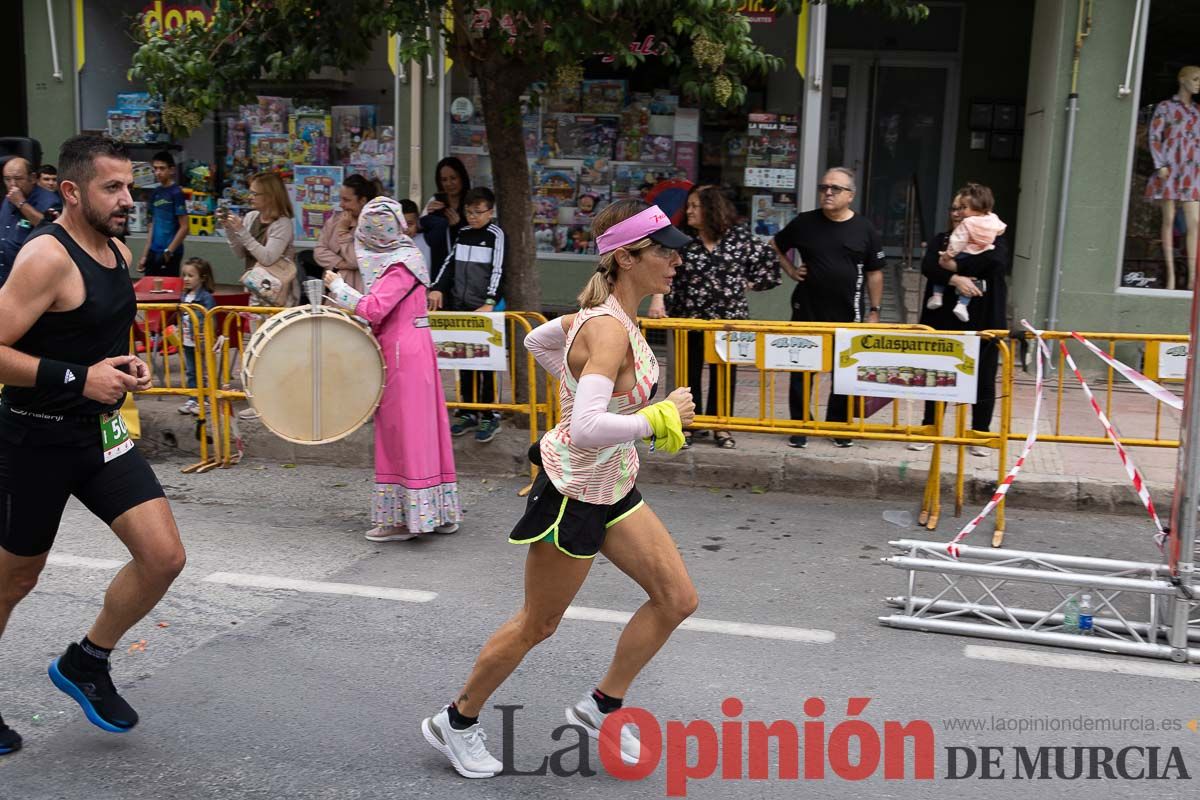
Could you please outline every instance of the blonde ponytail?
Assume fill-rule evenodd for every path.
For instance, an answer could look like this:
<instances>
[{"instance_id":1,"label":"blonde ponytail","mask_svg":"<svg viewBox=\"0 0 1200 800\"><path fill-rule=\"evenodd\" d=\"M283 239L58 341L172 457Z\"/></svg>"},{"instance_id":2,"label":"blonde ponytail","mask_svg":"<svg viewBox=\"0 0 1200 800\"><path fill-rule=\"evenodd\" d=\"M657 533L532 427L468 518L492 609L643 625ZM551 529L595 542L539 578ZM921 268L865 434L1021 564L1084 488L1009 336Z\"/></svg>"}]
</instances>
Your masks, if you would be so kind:
<instances>
[{"instance_id":1,"label":"blonde ponytail","mask_svg":"<svg viewBox=\"0 0 1200 800\"><path fill-rule=\"evenodd\" d=\"M607 269L605 269L603 259L611 259L611 253L602 257L601 267L595 271L576 299L581 309L596 307L604 303L610 295L612 289Z\"/></svg>"}]
</instances>

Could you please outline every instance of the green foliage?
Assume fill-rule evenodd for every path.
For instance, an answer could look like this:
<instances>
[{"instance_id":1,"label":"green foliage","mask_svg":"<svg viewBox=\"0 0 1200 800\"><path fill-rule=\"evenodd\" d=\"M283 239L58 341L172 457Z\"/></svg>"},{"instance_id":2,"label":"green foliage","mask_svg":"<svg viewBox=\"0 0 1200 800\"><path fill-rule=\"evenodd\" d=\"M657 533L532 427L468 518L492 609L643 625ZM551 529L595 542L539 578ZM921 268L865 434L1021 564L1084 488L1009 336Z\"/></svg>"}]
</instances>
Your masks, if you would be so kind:
<instances>
[{"instance_id":1,"label":"green foliage","mask_svg":"<svg viewBox=\"0 0 1200 800\"><path fill-rule=\"evenodd\" d=\"M452 4L439 0L212 0L214 22L207 27L195 22L184 30L146 35L138 24L134 33L141 43L133 58L131 74L164 100L164 120L175 136L184 136L212 112L248 100L254 81L293 81L326 67L349 69L365 61L381 31L400 34L402 59L422 59L442 36L452 57L473 72L499 70L516 81L546 79L563 65L576 65L592 53L612 53L620 66L634 67L646 57L628 46L649 31L658 32L663 61L676 70L684 89L702 104L735 107L745 100L744 78L782 67L781 59L764 52L751 41L748 20L736 12L739 0L464 0ZM867 8L916 22L924 18L928 10L916 0L828 0L844 6ZM799 12L803 0L776 0L778 12Z\"/></svg>"}]
</instances>

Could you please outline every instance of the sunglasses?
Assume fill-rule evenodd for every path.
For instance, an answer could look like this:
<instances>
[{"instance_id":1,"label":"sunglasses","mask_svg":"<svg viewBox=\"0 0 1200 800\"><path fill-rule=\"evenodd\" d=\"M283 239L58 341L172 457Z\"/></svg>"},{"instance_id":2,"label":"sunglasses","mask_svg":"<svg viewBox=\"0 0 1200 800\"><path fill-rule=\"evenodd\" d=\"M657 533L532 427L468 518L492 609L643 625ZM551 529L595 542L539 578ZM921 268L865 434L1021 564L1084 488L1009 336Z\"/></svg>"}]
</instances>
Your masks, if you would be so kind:
<instances>
[{"instance_id":1,"label":"sunglasses","mask_svg":"<svg viewBox=\"0 0 1200 800\"><path fill-rule=\"evenodd\" d=\"M843 192L849 192L854 191L850 188L834 184L818 184L816 188L819 194L831 194L836 197Z\"/></svg>"}]
</instances>

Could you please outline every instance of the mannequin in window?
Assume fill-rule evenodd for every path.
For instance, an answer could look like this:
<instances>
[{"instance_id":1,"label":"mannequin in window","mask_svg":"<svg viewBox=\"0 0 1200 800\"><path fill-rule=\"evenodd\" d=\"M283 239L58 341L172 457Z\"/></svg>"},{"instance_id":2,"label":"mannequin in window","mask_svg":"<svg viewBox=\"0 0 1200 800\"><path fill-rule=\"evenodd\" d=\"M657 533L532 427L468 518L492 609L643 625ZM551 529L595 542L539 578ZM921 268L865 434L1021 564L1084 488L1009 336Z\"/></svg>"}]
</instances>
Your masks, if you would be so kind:
<instances>
[{"instance_id":1,"label":"mannequin in window","mask_svg":"<svg viewBox=\"0 0 1200 800\"><path fill-rule=\"evenodd\" d=\"M1194 289L1197 251L1197 235L1200 228L1200 108L1195 101L1200 91L1200 66L1184 66L1178 73L1178 94L1157 104L1150 124L1149 144L1156 170L1146 186L1145 198L1160 202L1162 215L1161 236L1166 272L1166 289L1175 289L1175 268L1173 231L1177 205L1181 205L1186 222L1186 241L1188 289Z\"/></svg>"}]
</instances>

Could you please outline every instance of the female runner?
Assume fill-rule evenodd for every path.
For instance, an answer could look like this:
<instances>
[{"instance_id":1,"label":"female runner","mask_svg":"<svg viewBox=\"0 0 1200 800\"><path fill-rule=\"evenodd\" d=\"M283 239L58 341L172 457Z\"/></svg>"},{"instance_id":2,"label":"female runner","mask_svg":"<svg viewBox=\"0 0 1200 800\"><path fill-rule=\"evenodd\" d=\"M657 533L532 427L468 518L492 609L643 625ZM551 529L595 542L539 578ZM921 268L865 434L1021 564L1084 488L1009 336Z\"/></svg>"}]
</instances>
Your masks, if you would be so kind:
<instances>
[{"instance_id":1,"label":"female runner","mask_svg":"<svg viewBox=\"0 0 1200 800\"><path fill-rule=\"evenodd\" d=\"M567 719L598 739L605 714L620 708L628 686L681 622L695 611L699 600L673 539L634 486L639 464L634 442L651 436L655 447L675 453L683 444L683 428L693 420L694 406L688 387L679 387L665 400L652 404L659 375L657 362L635 321L638 307L647 296L669 292L680 258L677 251L690 242L658 207L633 199L615 202L599 213L593 225L601 261L579 298L580 311L542 325L525 338L526 347L546 369L560 378L561 422L531 449L531 458L543 467L531 490L525 514L510 534L510 543L527 545L524 606L486 642L463 689L449 706L422 722L423 736L466 778L487 778L498 774L504 766L487 751L478 715L487 700L534 646L551 636L583 582L598 551L639 584L649 597L625 627L606 675L581 700L566 709ZM636 763L641 746L630 725L623 727L618 742L601 741L601 746L618 747L625 762Z\"/></svg>"}]
</instances>

